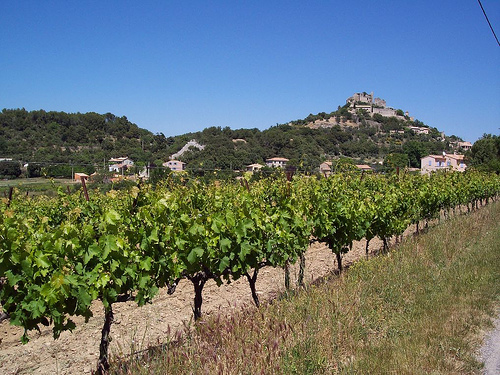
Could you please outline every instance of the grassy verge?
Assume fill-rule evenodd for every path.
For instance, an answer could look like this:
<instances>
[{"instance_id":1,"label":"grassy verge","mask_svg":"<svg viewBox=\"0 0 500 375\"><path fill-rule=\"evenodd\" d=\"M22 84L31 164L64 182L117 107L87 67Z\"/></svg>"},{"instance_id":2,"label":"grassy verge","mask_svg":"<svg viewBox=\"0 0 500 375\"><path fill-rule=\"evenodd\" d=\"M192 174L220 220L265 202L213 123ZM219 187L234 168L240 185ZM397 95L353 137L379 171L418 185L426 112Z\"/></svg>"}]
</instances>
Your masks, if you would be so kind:
<instances>
[{"instance_id":1,"label":"grassy verge","mask_svg":"<svg viewBox=\"0 0 500 375\"><path fill-rule=\"evenodd\" d=\"M410 239L387 255L359 262L341 276L308 288L259 309L247 309L228 317L219 316L198 324L175 342L150 351L128 363L114 363L116 373L163 374L189 373L256 374L320 374L329 373L362 374L435 374L479 373L481 367L474 355L480 340L482 330L489 327L491 315L500 295L500 203L497 202L467 216L456 217L430 230L426 234Z\"/></svg>"},{"instance_id":2,"label":"grassy verge","mask_svg":"<svg viewBox=\"0 0 500 375\"><path fill-rule=\"evenodd\" d=\"M41 177L36 178L30 178L7 180L0 180L0 195L3 196L7 195L10 187L14 187L22 193L28 192L31 195L45 195L49 196L56 195L59 187L66 189L68 185L71 189L76 184L70 179L49 179Z\"/></svg>"},{"instance_id":3,"label":"grassy verge","mask_svg":"<svg viewBox=\"0 0 500 375\"><path fill-rule=\"evenodd\" d=\"M73 193L81 189L81 183L71 179L38 177L36 178L31 178L7 180L0 180L0 197L7 197L11 187L14 187L19 194L23 196L27 194L31 196L39 195L52 196L56 196L59 188L62 188L64 192L67 192L68 187ZM87 187L89 191L98 190L103 193L113 189L117 190L130 188L132 186L136 186L136 182L126 180L113 183L87 183Z\"/></svg>"}]
</instances>

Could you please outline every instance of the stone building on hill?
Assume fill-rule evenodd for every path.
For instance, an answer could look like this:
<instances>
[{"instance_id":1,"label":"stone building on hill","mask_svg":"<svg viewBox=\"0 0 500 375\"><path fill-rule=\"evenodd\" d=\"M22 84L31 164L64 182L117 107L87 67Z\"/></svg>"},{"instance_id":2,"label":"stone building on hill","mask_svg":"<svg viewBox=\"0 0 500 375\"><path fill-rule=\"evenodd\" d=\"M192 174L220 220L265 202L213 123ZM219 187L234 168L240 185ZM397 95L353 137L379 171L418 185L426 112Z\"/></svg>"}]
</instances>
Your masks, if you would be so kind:
<instances>
[{"instance_id":1,"label":"stone building on hill","mask_svg":"<svg viewBox=\"0 0 500 375\"><path fill-rule=\"evenodd\" d=\"M403 119L407 116L409 117L409 113L407 112L403 115L395 109L387 106L386 101L380 98L375 98L373 92L369 94L364 92L362 93L356 93L352 96L347 99L346 103L350 105L350 109L355 112L357 110L362 109L366 111L372 115L375 114L379 114L385 117L395 117ZM410 120L414 120L410 116Z\"/></svg>"}]
</instances>

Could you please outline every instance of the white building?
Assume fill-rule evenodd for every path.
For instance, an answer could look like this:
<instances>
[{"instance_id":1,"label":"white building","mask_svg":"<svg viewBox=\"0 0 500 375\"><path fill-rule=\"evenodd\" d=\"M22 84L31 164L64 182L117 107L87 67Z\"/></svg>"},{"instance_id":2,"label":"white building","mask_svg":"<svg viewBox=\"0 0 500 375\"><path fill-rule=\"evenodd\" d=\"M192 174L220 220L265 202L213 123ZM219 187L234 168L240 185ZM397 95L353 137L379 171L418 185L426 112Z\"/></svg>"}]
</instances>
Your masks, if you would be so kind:
<instances>
[{"instance_id":1,"label":"white building","mask_svg":"<svg viewBox=\"0 0 500 375\"><path fill-rule=\"evenodd\" d=\"M407 127L415 133L418 134L429 134L429 128L423 127L411 126Z\"/></svg>"},{"instance_id":2,"label":"white building","mask_svg":"<svg viewBox=\"0 0 500 375\"><path fill-rule=\"evenodd\" d=\"M458 147L459 147L466 151L471 150L472 146L473 146L471 142L466 141L464 142L458 142Z\"/></svg>"},{"instance_id":3,"label":"white building","mask_svg":"<svg viewBox=\"0 0 500 375\"><path fill-rule=\"evenodd\" d=\"M284 158L280 157L276 157L272 158L266 159L266 165L269 167L277 167L284 168L289 160L289 159Z\"/></svg>"},{"instance_id":4,"label":"white building","mask_svg":"<svg viewBox=\"0 0 500 375\"><path fill-rule=\"evenodd\" d=\"M257 164L253 164L246 166L246 171L249 172L254 172L259 171L262 167L263 169L263 165L256 163Z\"/></svg>"},{"instance_id":5,"label":"white building","mask_svg":"<svg viewBox=\"0 0 500 375\"><path fill-rule=\"evenodd\" d=\"M121 157L119 158L113 158L109 160L109 163L111 163L109 167L109 171L112 172L122 172L123 170L128 168L134 165L134 164L133 160L127 157Z\"/></svg>"}]
</instances>

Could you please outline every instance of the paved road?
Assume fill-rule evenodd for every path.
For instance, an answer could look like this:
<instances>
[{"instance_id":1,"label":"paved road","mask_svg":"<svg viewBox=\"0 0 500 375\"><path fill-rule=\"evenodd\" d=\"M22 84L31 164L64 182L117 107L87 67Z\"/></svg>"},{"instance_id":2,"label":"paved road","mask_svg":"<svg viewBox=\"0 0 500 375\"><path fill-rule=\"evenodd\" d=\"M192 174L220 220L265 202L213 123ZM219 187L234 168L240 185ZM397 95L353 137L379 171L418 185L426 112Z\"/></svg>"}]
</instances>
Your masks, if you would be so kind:
<instances>
[{"instance_id":1,"label":"paved road","mask_svg":"<svg viewBox=\"0 0 500 375\"><path fill-rule=\"evenodd\" d=\"M480 360L485 362L485 366L483 372L484 375L500 375L500 316L498 316L494 322L495 326L494 330L492 331L486 336L484 344L480 351Z\"/></svg>"}]
</instances>

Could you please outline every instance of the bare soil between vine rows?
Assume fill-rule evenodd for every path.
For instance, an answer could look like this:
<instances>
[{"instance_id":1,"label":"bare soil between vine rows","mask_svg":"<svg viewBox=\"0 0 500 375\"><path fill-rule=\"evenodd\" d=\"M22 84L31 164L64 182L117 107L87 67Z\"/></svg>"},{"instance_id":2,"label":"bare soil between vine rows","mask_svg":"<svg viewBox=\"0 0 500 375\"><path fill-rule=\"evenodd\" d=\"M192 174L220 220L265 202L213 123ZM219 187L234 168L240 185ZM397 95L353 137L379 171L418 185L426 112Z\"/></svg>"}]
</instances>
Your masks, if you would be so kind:
<instances>
[{"instance_id":1,"label":"bare soil between vine rows","mask_svg":"<svg viewBox=\"0 0 500 375\"><path fill-rule=\"evenodd\" d=\"M94 302L92 309L94 315L86 324L82 318L74 318L77 328L72 332L63 332L59 339L53 340L51 327L42 327L41 333L34 331L30 332L30 341L24 346L20 341L23 329L11 325L5 320L0 325L0 374L88 374L95 370L99 355L99 345L104 318L103 307L100 302ZM182 279L173 295L167 295L166 289L162 289L151 304L139 307L133 302L117 303L113 305L115 320L111 328L112 341L110 346L111 356L125 357L132 353L166 341L168 337L191 322L194 292L191 282ZM213 280L208 281L203 290L203 302L202 311L205 316L221 312L225 314L245 306L254 307L248 281L244 277L230 284L218 287ZM337 268L334 254L323 244L316 243L311 245L306 254L305 282L310 283L329 274ZM257 291L261 302L274 298L284 291L284 270L267 267L260 270L257 281ZM352 250L343 256L343 265L347 266L353 262L365 256L365 240L354 243ZM374 238L370 243L370 253L378 252L382 246L382 241ZM296 280L298 275L298 264L291 267L291 280ZM413 225L405 234L410 235L415 231Z\"/></svg>"}]
</instances>

